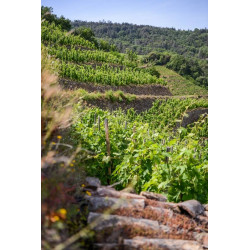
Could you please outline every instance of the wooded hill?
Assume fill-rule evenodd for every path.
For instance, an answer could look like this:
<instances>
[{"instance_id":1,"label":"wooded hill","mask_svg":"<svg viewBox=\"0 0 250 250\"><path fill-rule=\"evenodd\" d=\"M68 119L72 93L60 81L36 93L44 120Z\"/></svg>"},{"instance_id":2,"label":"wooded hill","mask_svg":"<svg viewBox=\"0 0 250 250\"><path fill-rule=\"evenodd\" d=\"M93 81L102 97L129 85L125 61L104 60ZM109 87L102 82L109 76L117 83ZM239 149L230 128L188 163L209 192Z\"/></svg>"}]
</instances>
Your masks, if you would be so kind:
<instances>
[{"instance_id":1,"label":"wooded hill","mask_svg":"<svg viewBox=\"0 0 250 250\"><path fill-rule=\"evenodd\" d=\"M177 30L174 28L163 28L146 25L140 25L125 23L113 23L109 21L91 22L76 20L72 23L72 27L76 28L82 26L89 28L93 31L97 38L101 38L111 43L114 43L118 47L119 51L124 52L129 48L139 54L144 55L155 50L156 51L163 52L167 50L186 56L193 56L202 59L207 59L208 55L208 29L182 30Z\"/></svg>"}]
</instances>

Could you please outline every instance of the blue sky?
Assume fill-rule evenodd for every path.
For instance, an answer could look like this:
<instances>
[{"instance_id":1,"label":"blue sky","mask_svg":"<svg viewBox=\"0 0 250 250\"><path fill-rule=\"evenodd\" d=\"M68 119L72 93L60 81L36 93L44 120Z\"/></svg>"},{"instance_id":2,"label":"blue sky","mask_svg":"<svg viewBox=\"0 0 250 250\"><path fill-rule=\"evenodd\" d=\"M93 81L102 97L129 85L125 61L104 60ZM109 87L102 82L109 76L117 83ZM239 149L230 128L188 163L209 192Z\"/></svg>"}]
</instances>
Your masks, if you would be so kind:
<instances>
[{"instance_id":1,"label":"blue sky","mask_svg":"<svg viewBox=\"0 0 250 250\"><path fill-rule=\"evenodd\" d=\"M42 5L46 6L53 7L54 13L59 16L63 15L71 20L77 20L98 21L103 20L121 23L126 22L136 24L144 24L161 27L173 27L177 29L186 29L203 28L208 27L208 0L41 0Z\"/></svg>"}]
</instances>

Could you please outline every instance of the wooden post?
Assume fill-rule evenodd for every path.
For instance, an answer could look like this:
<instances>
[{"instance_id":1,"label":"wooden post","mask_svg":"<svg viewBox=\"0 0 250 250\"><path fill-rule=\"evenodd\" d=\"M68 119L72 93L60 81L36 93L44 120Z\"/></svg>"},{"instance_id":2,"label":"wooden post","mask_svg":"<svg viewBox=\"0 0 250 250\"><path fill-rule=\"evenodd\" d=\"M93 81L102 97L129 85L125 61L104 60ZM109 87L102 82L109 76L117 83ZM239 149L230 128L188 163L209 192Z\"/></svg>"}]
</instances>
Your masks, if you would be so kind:
<instances>
[{"instance_id":1,"label":"wooden post","mask_svg":"<svg viewBox=\"0 0 250 250\"><path fill-rule=\"evenodd\" d=\"M133 126L133 133L134 135L136 131L136 127L134 126ZM133 140L134 144L136 140L134 138Z\"/></svg>"},{"instance_id":2,"label":"wooden post","mask_svg":"<svg viewBox=\"0 0 250 250\"><path fill-rule=\"evenodd\" d=\"M173 145L171 148L171 153L173 153Z\"/></svg>"},{"instance_id":3,"label":"wooden post","mask_svg":"<svg viewBox=\"0 0 250 250\"><path fill-rule=\"evenodd\" d=\"M170 147L167 147L166 150L166 152L170 152ZM168 165L169 159L169 157L166 157L166 162Z\"/></svg>"},{"instance_id":4,"label":"wooden post","mask_svg":"<svg viewBox=\"0 0 250 250\"><path fill-rule=\"evenodd\" d=\"M96 122L96 112L94 115L94 125Z\"/></svg>"},{"instance_id":5,"label":"wooden post","mask_svg":"<svg viewBox=\"0 0 250 250\"><path fill-rule=\"evenodd\" d=\"M98 116L98 129L100 132L100 116Z\"/></svg>"},{"instance_id":6,"label":"wooden post","mask_svg":"<svg viewBox=\"0 0 250 250\"><path fill-rule=\"evenodd\" d=\"M106 119L104 120L105 132L106 141L107 153L110 158L111 157L110 142L109 138L108 123L108 119ZM110 160L110 165L108 169L108 173L109 177L108 180L108 184L110 184L111 170L111 166L112 164Z\"/></svg>"}]
</instances>

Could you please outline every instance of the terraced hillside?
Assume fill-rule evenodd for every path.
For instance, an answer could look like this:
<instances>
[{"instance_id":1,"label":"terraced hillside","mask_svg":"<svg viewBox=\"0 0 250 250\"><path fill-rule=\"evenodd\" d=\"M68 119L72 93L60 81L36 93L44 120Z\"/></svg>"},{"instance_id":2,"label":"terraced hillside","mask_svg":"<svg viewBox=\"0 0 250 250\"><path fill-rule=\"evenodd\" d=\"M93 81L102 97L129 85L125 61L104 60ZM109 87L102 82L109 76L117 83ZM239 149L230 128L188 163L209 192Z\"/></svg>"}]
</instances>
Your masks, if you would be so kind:
<instances>
[{"instance_id":1,"label":"terraced hillside","mask_svg":"<svg viewBox=\"0 0 250 250\"><path fill-rule=\"evenodd\" d=\"M60 82L64 89L83 89L89 92L97 92L104 93L108 91L122 91L122 92L136 95L132 98L133 104L126 106L129 108L133 107L135 110L142 111L149 109L154 101L158 99L167 99L172 95L188 97L207 94L206 90L186 80L176 73L158 65L156 69L161 73L161 77L159 78L152 74L149 68L145 67L141 67L139 61L130 59L127 55L112 51L108 52L103 51L97 48L95 44L90 42L79 36L74 36L69 33L63 31L57 26L46 21L42 23L42 42L47 48L47 50L51 57L57 59L54 66L59 70ZM95 103L99 104L98 99L103 99L104 95L91 95L96 99ZM112 102L105 105L101 105L101 107L108 107L113 106ZM120 106L124 107L127 105L118 103L115 108ZM109 102L111 98L107 98L106 102ZM111 96L108 92L106 96ZM118 98L121 102L123 98ZM93 101L87 100L93 104Z\"/></svg>"},{"instance_id":2,"label":"terraced hillside","mask_svg":"<svg viewBox=\"0 0 250 250\"><path fill-rule=\"evenodd\" d=\"M116 190L129 190L133 193L154 192L164 196L164 202L182 202L195 199L203 204L208 203L208 140L208 104L205 91L185 80L178 75L161 67L155 67L162 74L159 78L150 67L142 67L139 60L114 51L103 51L94 44L83 38L64 31L59 26L42 21L42 50L43 54L42 61L42 172L43 206L42 210L44 243L44 249L53 249L58 243L60 250L60 244L68 238L79 236L77 245L71 249L79 249L86 247L88 240L78 233L97 215L92 213L86 222L85 203L90 200L87 196L96 195L90 190L85 190L85 176L99 177L102 186L115 184ZM133 221L137 218L144 218L153 205L149 204L131 215ZM171 235L161 231L157 233L154 227L150 234L154 239L160 235L162 239L174 239ZM189 240L200 249L202 244L196 242L195 233L200 232L198 221L197 227ZM111 216L118 216L121 222L129 211L121 210ZM143 236L139 228L134 232L128 230L129 239L138 235ZM58 224L58 238L49 237ZM194 222L182 216L189 226ZM137 240L127 244L145 244ZM102 244L106 236L95 242ZM79 192L86 195L79 201ZM107 246L97 245L102 249ZM106 223L110 219L101 221ZM91 205L96 206L96 201ZM67 217L65 211L69 211Z\"/></svg>"}]
</instances>

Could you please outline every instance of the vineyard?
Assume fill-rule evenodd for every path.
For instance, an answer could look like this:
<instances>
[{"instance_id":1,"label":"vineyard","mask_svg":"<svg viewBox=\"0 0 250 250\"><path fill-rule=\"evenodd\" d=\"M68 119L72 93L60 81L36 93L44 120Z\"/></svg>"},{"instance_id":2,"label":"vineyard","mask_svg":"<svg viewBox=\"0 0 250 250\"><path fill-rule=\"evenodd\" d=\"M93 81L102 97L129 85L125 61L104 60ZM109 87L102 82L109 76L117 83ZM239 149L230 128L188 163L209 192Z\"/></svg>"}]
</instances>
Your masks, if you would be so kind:
<instances>
[{"instance_id":1,"label":"vineyard","mask_svg":"<svg viewBox=\"0 0 250 250\"><path fill-rule=\"evenodd\" d=\"M144 84L166 84L164 80L158 78L145 69L139 68L136 61L130 60L120 53L114 52L105 52L96 48L94 44L84 39L79 36L75 36L64 32L58 27L45 21L42 24L42 41L48 48L48 53L56 58L60 76L65 77L82 82L96 83L110 85ZM96 50L89 50L94 49Z\"/></svg>"},{"instance_id":2,"label":"vineyard","mask_svg":"<svg viewBox=\"0 0 250 250\"><path fill-rule=\"evenodd\" d=\"M203 202L207 202L207 132L207 116L201 116L199 120L185 128L181 126L183 119L188 116L188 111L208 107L207 99L186 98L182 99L175 98L155 101L150 109L138 114L133 109L125 111L120 110L114 111L107 111L96 108L89 108L82 110L82 104L78 102L75 106L76 117L81 114L79 118L75 119L70 130L70 135L75 146L79 144L86 149L94 152L94 157L84 161L87 173L101 179L104 184L121 181L119 188L123 188L133 182L136 192L149 190L166 194L169 201L176 201L191 199L197 199ZM167 84L164 80L151 75L143 69L136 67L137 62L130 62L125 56L115 52L106 52L99 50L74 49L73 45L94 49L94 45L77 36L69 35L53 24L42 22L42 41L47 44L46 52L52 56L51 60L54 70L58 71L60 77L64 77L86 83L96 83L110 85L148 84L156 83L161 84ZM78 90L73 92L80 100L85 101L101 98L107 98L113 102L126 100L127 102L137 99L136 95L125 94L121 91L116 92L108 91L103 94L97 93L89 94L84 90ZM107 157L104 127L104 119L108 119L109 127L111 151ZM111 177L107 173L109 164L112 164ZM95 63L92 66L86 63ZM97 62L103 63L97 66ZM70 48L66 47L66 43Z\"/></svg>"},{"instance_id":3,"label":"vineyard","mask_svg":"<svg viewBox=\"0 0 250 250\"><path fill-rule=\"evenodd\" d=\"M207 151L207 116L203 117L192 127L183 128L175 126L183 117L187 108L207 107L207 102L203 100L193 100L189 99L183 100L174 99L161 102L155 102L153 107L148 111L138 115L131 110L126 114L121 110L112 113L98 109L86 109L81 117L75 121L71 131L73 140L76 145L80 143L82 147L96 153L93 157L88 159L86 171L91 174L100 178L103 184L107 184L110 178L112 183L121 181L120 189L125 187L132 182L137 192L144 191L151 191L167 194L168 200L177 202L181 200L193 199L197 199L204 203L207 203L207 162L208 158ZM104 126L104 119L108 119L110 146L111 144L111 155L107 156ZM112 166L112 176L108 175L108 166ZM83 164L78 162L79 165Z\"/></svg>"},{"instance_id":4,"label":"vineyard","mask_svg":"<svg viewBox=\"0 0 250 250\"><path fill-rule=\"evenodd\" d=\"M74 192L74 199L84 203L81 193L85 185L83 181L86 176L97 177L101 181L101 185L114 185L117 191L129 189L133 193L138 194L143 191L161 194L167 202L183 202L189 200L196 200L204 204L208 203L208 101L206 97L206 90L185 81L176 73L168 70L164 70L162 66L154 67L144 65L140 59L130 52L123 54L116 51L104 51L94 43L89 41L78 35L63 30L60 26L43 20L41 33L42 41L42 201L45 205L42 209L42 222L46 230L61 221L61 231L68 231L67 236L73 235L86 225L87 211L76 207L71 199ZM67 217L58 211L68 211ZM92 196L88 189L84 195Z\"/></svg>"}]
</instances>

